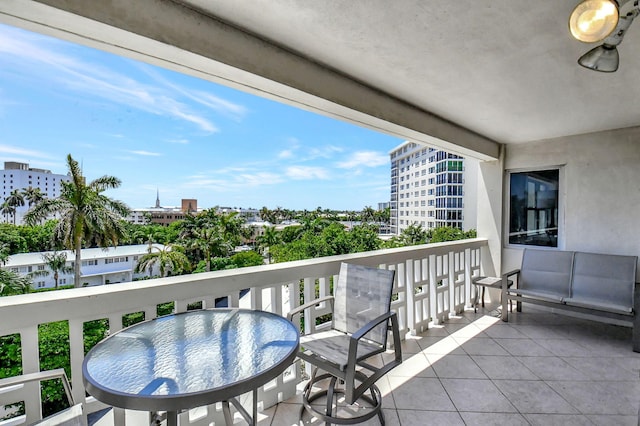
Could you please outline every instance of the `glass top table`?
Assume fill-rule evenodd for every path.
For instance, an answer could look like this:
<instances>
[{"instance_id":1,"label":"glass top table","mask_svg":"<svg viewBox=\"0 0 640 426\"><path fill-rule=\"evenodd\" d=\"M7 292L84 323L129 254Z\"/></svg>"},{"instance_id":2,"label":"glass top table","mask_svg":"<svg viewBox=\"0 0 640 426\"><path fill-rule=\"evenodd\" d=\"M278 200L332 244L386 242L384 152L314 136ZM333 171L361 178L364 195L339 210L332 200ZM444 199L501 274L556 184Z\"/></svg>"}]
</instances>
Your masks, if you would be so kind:
<instances>
[{"instance_id":1,"label":"glass top table","mask_svg":"<svg viewBox=\"0 0 640 426\"><path fill-rule=\"evenodd\" d=\"M109 336L89 351L83 362L83 380L88 393L103 402L116 407L148 411L168 411L168 425L177 424L178 411L222 401L226 420L230 424L229 402L233 403L249 423L254 424L251 418L234 397L253 390L253 420L257 411L257 388L278 376L294 361L298 350L299 334L293 324L281 316L263 311L236 309L213 309L193 311L161 317L134 325Z\"/></svg>"}]
</instances>

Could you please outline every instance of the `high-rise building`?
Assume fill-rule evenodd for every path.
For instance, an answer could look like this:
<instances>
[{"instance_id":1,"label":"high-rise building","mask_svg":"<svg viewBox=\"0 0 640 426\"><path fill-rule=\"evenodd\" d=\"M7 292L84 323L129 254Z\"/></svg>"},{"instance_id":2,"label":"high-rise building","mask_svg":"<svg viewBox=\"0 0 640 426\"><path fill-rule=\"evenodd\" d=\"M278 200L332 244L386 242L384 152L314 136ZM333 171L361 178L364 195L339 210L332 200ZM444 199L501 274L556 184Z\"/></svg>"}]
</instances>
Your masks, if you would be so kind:
<instances>
[{"instance_id":1,"label":"high-rise building","mask_svg":"<svg viewBox=\"0 0 640 426\"><path fill-rule=\"evenodd\" d=\"M62 185L60 181L70 181L69 175L54 174L49 170L33 168L29 167L29 163L11 162L5 162L2 172L2 191L0 194L0 206L9 197L12 191L17 190L21 192L29 188L39 188L43 195L48 198L54 198L59 197ZM25 205L16 207L15 218L15 224L22 224L23 217L30 207L28 201L25 199ZM14 219L11 215L0 215L0 220L7 222L13 223Z\"/></svg>"},{"instance_id":2,"label":"high-rise building","mask_svg":"<svg viewBox=\"0 0 640 426\"><path fill-rule=\"evenodd\" d=\"M398 234L411 225L419 225L426 229L447 226L467 230L476 228L476 188L477 160L466 159L461 156L412 142L406 141L390 152L391 168L391 232Z\"/></svg>"}]
</instances>

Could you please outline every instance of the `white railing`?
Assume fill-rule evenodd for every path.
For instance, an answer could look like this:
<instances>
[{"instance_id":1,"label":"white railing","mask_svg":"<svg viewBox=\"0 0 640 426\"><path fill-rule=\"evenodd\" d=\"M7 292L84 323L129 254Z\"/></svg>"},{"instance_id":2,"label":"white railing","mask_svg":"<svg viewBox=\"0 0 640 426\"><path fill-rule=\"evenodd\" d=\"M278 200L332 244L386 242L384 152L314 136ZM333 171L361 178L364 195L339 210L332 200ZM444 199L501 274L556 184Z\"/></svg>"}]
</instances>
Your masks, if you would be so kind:
<instances>
[{"instance_id":1,"label":"white railing","mask_svg":"<svg viewBox=\"0 0 640 426\"><path fill-rule=\"evenodd\" d=\"M137 282L15 296L0 298L0 336L20 333L23 373L39 372L38 324L68 320L70 348L71 376L74 400L84 402L86 414L106 407L91 397L86 397L82 381L83 343L83 324L91 320L108 319L110 334L123 328L123 316L143 311L145 320L155 318L158 304L175 302L174 312L183 312L191 302L202 302L203 308L214 307L216 298L228 297L229 306L265 310L283 315L300 304L300 297L290 297L303 294L306 301L312 300L317 290L320 296L330 294L332 278L338 274L340 262L348 262L397 270L392 307L398 314L402 337L408 333L419 333L433 323L445 320L449 315L462 310L471 300L471 278L480 274L481 253L489 249L484 238L406 247L238 269L164 278ZM260 406L266 408L293 396L301 379L299 369L292 367L275 381L264 386L259 392ZM181 424L209 424L220 415L216 406L211 406L196 413L182 414ZM320 306L308 312L304 322L308 332L314 327L315 319L327 313L327 307ZM39 415L40 401L34 397L26 400L27 422ZM114 410L116 425L123 422L124 414L123 410Z\"/></svg>"}]
</instances>

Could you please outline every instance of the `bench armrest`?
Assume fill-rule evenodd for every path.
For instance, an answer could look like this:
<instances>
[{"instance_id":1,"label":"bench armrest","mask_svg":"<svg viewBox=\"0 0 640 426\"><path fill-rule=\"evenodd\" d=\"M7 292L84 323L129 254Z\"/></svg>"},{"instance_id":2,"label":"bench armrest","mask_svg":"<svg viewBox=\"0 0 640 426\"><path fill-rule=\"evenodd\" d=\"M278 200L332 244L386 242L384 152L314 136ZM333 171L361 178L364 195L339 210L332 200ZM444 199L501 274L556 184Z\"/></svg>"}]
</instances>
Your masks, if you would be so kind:
<instances>
[{"instance_id":1,"label":"bench armrest","mask_svg":"<svg viewBox=\"0 0 640 426\"><path fill-rule=\"evenodd\" d=\"M516 269L509 272L502 274L502 276L503 278L512 276L520 273L521 269Z\"/></svg>"}]
</instances>

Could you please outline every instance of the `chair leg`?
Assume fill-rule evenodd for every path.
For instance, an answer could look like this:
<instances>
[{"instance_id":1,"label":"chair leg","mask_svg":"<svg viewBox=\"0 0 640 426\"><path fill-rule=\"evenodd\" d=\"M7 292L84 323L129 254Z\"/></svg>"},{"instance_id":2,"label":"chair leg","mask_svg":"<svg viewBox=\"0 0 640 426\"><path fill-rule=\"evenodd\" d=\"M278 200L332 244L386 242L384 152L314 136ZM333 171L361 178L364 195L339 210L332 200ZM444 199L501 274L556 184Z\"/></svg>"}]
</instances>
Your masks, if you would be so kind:
<instances>
[{"instance_id":1,"label":"chair leg","mask_svg":"<svg viewBox=\"0 0 640 426\"><path fill-rule=\"evenodd\" d=\"M361 423L376 416L380 418L381 424L384 425L384 417L382 413L382 396L379 389L374 385L369 386L371 397L367 394L360 395L360 399L372 405L372 409L359 416L351 417L338 417L337 402L335 413L332 405L334 397L337 401L337 395L344 394L345 390L336 388L337 378L328 373L317 375L315 368L312 375L303 392L303 408L301 412L301 418L304 411L311 414L328 425L334 424L343 425ZM311 389L315 383L323 380L330 380L330 384L327 390L320 390L312 394ZM327 399L324 409L312 405L312 402L322 397L326 397Z\"/></svg>"},{"instance_id":2,"label":"chair leg","mask_svg":"<svg viewBox=\"0 0 640 426\"><path fill-rule=\"evenodd\" d=\"M327 416L331 417L333 413L333 401L335 392L335 388L337 380L337 378L336 377L332 377L328 388L327 391L326 412ZM336 400L336 412L337 410L337 398Z\"/></svg>"}]
</instances>

